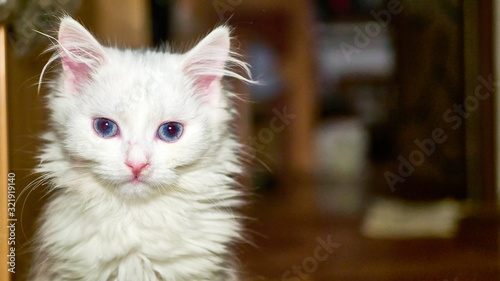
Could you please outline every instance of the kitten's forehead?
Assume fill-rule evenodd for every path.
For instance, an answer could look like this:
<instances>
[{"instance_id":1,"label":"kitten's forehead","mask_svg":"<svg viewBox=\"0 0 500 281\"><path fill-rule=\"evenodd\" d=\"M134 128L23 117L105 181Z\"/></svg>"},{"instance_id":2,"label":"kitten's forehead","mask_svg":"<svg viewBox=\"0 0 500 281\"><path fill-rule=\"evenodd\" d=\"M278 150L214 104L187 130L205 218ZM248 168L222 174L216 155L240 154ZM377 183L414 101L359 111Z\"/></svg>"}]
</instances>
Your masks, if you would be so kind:
<instances>
[{"instance_id":1,"label":"kitten's forehead","mask_svg":"<svg viewBox=\"0 0 500 281\"><path fill-rule=\"evenodd\" d=\"M159 122L174 121L181 121L193 118L198 104L183 84L182 74L178 69L180 55L149 53L137 53L124 51L116 55L116 59L110 60L108 64L103 66L92 86L93 92L89 97L91 103L96 105L97 114L112 118L116 118L120 121L129 123L133 126L144 127L151 123L158 127Z\"/></svg>"},{"instance_id":2,"label":"kitten's forehead","mask_svg":"<svg viewBox=\"0 0 500 281\"><path fill-rule=\"evenodd\" d=\"M119 51L119 53L115 54L104 68L107 69L110 75L116 75L135 82L139 81L152 83L153 82L163 83L167 77L175 77L177 73L179 75L178 66L181 60L180 56L171 54L166 54L151 52L147 52Z\"/></svg>"},{"instance_id":3,"label":"kitten's forehead","mask_svg":"<svg viewBox=\"0 0 500 281\"><path fill-rule=\"evenodd\" d=\"M120 98L125 100L128 103L139 103L146 100L147 97L160 98L165 98L176 86L181 78L181 74L177 71L179 59L179 57L174 55L149 52L142 52L122 51L111 60L109 64L103 67L101 79L103 83L107 84L108 88L112 88L112 92Z\"/></svg>"},{"instance_id":4,"label":"kitten's forehead","mask_svg":"<svg viewBox=\"0 0 500 281\"><path fill-rule=\"evenodd\" d=\"M175 71L182 60L183 54L164 53L147 50L124 50L108 49L110 64L134 71L139 71L150 70L156 72L162 72L175 73Z\"/></svg>"},{"instance_id":5,"label":"kitten's forehead","mask_svg":"<svg viewBox=\"0 0 500 281\"><path fill-rule=\"evenodd\" d=\"M118 77L113 83L108 84L108 87L113 93L110 98L113 99L109 104L114 104L114 109L119 112L125 112L133 116L141 115L145 114L157 116L162 116L166 114L171 115L176 115L181 112L184 107L190 104L190 99L184 92L177 87L175 79L170 79L166 73L156 72L146 70L139 75L134 73Z\"/></svg>"}]
</instances>

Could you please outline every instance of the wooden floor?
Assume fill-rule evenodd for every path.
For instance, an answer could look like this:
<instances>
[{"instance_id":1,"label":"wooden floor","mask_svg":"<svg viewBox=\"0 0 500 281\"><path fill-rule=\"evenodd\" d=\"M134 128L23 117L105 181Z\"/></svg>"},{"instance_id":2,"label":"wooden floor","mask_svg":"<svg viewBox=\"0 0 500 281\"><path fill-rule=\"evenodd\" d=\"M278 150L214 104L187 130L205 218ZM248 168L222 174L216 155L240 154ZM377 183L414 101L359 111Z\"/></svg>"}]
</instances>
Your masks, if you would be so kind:
<instances>
[{"instance_id":1,"label":"wooden floor","mask_svg":"<svg viewBox=\"0 0 500 281\"><path fill-rule=\"evenodd\" d=\"M359 232L360 219L302 215L295 214L286 204L280 204L275 200L261 198L260 202L256 202L249 213L256 219L248 222L248 229L255 247L249 245L240 247L240 259L243 267L250 277L249 280L302 280L329 281L333 280L350 281L377 281L384 280L403 281L408 280L431 281L485 281L500 280L499 275L500 262L497 247L489 247L483 245L497 245L497 243L468 243L458 239L390 240L376 240L363 237ZM484 246L471 246L471 244L476 244ZM330 244L325 249L324 244Z\"/></svg>"}]
</instances>

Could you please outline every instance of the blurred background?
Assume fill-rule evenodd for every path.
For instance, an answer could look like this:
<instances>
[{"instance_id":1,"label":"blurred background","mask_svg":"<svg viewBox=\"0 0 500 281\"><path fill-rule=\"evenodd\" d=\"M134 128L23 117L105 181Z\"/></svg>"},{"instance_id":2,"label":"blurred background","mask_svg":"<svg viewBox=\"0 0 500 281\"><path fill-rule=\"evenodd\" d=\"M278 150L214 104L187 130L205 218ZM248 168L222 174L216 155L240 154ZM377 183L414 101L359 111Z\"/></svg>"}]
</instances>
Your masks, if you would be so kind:
<instances>
[{"instance_id":1,"label":"blurred background","mask_svg":"<svg viewBox=\"0 0 500 281\"><path fill-rule=\"evenodd\" d=\"M444 0L429 1L391 0L274 0L178 0L88 0L84 1L52 0L4 1L0 2L0 20L6 39L4 43L6 74L0 78L7 82L7 111L1 113L8 118L8 171L16 173L17 194L37 177L30 174L36 163L37 137L45 127L44 90L38 96L36 84L49 54L40 55L50 42L35 31L56 32L57 18L64 11L72 15L92 31L102 43L132 48L161 46L167 43L178 51L185 51L217 25L226 24L234 28L235 50L243 55L252 67L253 77L262 83L250 86L229 80L243 99L235 101L240 113L237 122L237 133L246 147L242 152L247 176L242 178L250 203L243 211L250 219L245 222L250 243L236 246L246 280L443 280L499 280L498 240L499 236L496 148L494 80L495 12L500 1ZM29 243L35 228L34 223L45 201L43 187L37 187L20 197L17 205L18 230L17 271L1 280L25 280L30 258Z\"/></svg>"}]
</instances>

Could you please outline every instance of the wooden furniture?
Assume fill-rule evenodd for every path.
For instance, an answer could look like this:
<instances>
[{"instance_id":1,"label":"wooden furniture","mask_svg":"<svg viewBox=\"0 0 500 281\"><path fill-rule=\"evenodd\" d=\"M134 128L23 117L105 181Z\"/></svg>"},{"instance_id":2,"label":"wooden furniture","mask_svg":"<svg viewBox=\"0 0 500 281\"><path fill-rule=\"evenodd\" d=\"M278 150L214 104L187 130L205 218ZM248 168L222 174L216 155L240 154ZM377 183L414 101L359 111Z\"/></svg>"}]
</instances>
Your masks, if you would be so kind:
<instances>
[{"instance_id":1,"label":"wooden furniture","mask_svg":"<svg viewBox=\"0 0 500 281\"><path fill-rule=\"evenodd\" d=\"M495 149L495 136L495 110L495 102L496 98L493 90L488 100L481 102L476 114L472 114L467 120L466 124L467 178L470 199L477 211L490 214L498 212L498 200L496 176ZM493 68L493 5L491 0L485 1L464 1L463 7L464 17L464 73L465 93L466 97L473 97L480 82L479 77L487 80L490 76L494 81ZM482 91L488 91L484 87Z\"/></svg>"},{"instance_id":2,"label":"wooden furniture","mask_svg":"<svg viewBox=\"0 0 500 281\"><path fill-rule=\"evenodd\" d=\"M108 1L100 0L91 0L85 2L78 11L75 17L81 21L104 45L116 45L121 47L138 48L150 47L152 42L152 35L150 17L150 11L148 1L136 0L128 1L112 0Z\"/></svg>"},{"instance_id":3,"label":"wooden furniture","mask_svg":"<svg viewBox=\"0 0 500 281\"><path fill-rule=\"evenodd\" d=\"M230 21L238 24L237 28L244 35L258 34L269 41L280 55L281 64L278 69L283 77L286 85L283 98L283 107L276 107L280 112L286 107L288 113L296 116L287 126L283 133L282 144L282 155L281 168L276 171L278 178L278 192L283 198L283 204L289 205L291 209L295 210L297 217L301 214L308 215L316 212L316 204L314 199L313 168L314 162L312 140L312 134L316 117L316 89L314 61L315 57L313 32L314 28L310 1L305 0L297 1L242 1L240 5L235 7L234 16ZM250 25L240 24L256 20L255 15L259 15L258 21ZM251 33L248 29L252 29Z\"/></svg>"}]
</instances>

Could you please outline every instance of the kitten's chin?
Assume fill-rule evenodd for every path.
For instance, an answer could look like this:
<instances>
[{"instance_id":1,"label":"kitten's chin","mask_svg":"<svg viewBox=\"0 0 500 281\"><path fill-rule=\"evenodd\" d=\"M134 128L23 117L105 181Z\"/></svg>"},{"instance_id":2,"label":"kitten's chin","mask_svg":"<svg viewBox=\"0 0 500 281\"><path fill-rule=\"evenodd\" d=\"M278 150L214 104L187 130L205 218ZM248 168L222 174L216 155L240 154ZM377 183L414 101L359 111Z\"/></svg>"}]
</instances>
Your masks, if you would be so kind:
<instances>
[{"instance_id":1,"label":"kitten's chin","mask_svg":"<svg viewBox=\"0 0 500 281\"><path fill-rule=\"evenodd\" d=\"M155 194L155 189L146 183L136 179L132 180L124 183L116 187L116 191L117 195L126 199L145 199L150 197Z\"/></svg>"}]
</instances>

